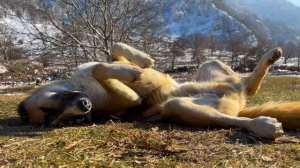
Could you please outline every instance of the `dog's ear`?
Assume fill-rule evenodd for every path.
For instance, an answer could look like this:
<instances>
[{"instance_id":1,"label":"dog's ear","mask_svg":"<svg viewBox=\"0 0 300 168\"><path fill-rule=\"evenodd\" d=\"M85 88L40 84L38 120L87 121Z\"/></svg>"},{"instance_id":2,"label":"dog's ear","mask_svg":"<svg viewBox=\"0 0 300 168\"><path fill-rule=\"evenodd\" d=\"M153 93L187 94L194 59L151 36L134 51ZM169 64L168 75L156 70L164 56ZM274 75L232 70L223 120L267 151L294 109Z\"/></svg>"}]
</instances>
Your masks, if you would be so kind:
<instances>
[{"instance_id":1,"label":"dog's ear","mask_svg":"<svg viewBox=\"0 0 300 168\"><path fill-rule=\"evenodd\" d=\"M25 107L26 101L27 100L23 100L18 106L17 111L20 117L22 123L27 124L29 123L29 116L28 112Z\"/></svg>"}]
</instances>

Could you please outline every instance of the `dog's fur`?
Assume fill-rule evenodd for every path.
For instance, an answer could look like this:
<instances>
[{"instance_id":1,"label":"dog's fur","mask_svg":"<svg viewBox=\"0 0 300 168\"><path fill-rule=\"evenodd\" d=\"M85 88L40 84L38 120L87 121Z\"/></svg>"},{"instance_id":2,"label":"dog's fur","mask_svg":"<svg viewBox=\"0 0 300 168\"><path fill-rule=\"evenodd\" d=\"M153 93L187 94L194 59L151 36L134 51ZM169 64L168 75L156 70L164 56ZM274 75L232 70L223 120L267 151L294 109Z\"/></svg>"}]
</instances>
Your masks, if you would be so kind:
<instances>
[{"instance_id":1,"label":"dog's fur","mask_svg":"<svg viewBox=\"0 0 300 168\"><path fill-rule=\"evenodd\" d=\"M300 102L294 102L278 104L267 104L256 107L245 108L246 102L246 96L254 95L260 87L262 81L271 65L282 56L282 52L279 47L263 55L253 73L247 77L242 77L233 71L226 65L219 61L213 61L205 63L201 66L195 76L193 81L181 84L178 83L169 76L150 68L154 62L148 55L125 44L119 43L115 43L111 49L111 54L114 62L109 64L107 63L88 63L80 66L70 79L59 81L37 89L33 94L22 102L19 107L19 113L23 121L35 124L48 124L55 125L78 116L85 116L89 111L92 118L112 117L110 116L121 117L132 110L130 109L137 106L143 118L149 121L158 121L164 119L169 119L175 122L188 125L202 127L217 126L226 127L233 126L242 127L257 134L258 136L266 138L275 138L283 133L280 121L284 127L291 128L300 128Z\"/></svg>"}]
</instances>

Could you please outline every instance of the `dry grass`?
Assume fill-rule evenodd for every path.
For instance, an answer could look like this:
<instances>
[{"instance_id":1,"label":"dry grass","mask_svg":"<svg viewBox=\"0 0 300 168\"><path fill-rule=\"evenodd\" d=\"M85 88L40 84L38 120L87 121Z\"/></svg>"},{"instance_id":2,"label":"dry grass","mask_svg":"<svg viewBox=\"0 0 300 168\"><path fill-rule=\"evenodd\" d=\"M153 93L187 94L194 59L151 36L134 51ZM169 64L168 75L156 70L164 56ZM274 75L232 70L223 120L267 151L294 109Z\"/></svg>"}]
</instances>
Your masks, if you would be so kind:
<instances>
[{"instance_id":1,"label":"dry grass","mask_svg":"<svg viewBox=\"0 0 300 168\"><path fill-rule=\"evenodd\" d=\"M0 167L89 167L299 167L300 163L300 130L288 131L284 137L276 141L269 141L258 139L251 134L240 129L205 129L185 127L167 123L161 124L137 123L122 123L109 121L105 123L94 125L86 125L56 129L46 128L39 128L19 124L15 111L17 104L27 95L0 95ZM300 100L300 78L278 77L273 77L267 79L258 95L249 99L249 104L259 104L271 100L279 101L292 100Z\"/></svg>"}]
</instances>

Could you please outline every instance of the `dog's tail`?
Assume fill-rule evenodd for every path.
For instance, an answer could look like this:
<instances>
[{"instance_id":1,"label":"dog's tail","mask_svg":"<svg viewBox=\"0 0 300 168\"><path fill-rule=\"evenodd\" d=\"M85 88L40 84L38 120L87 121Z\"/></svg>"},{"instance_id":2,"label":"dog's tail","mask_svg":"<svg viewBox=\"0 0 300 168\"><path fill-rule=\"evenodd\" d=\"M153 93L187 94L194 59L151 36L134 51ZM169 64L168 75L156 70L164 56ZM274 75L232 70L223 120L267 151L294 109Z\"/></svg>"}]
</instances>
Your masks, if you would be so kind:
<instances>
[{"instance_id":1,"label":"dog's tail","mask_svg":"<svg viewBox=\"0 0 300 168\"><path fill-rule=\"evenodd\" d=\"M261 116L269 116L275 118L279 121L282 122L284 128L294 129L295 128L300 128L300 101L297 101L293 102L273 103L267 103L262 105L251 107L247 107L241 111L240 110L239 117L244 117L255 118Z\"/></svg>"}]
</instances>

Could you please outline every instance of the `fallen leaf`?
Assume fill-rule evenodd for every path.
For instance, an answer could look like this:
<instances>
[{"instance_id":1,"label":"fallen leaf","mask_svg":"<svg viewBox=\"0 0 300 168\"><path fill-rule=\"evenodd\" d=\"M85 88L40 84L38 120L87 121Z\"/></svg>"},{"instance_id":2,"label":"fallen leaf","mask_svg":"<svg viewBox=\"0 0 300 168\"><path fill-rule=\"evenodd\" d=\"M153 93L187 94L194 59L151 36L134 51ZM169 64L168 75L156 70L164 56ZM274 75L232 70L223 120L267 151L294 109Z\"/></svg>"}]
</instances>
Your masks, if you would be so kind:
<instances>
[{"instance_id":1,"label":"fallen leaf","mask_svg":"<svg viewBox=\"0 0 300 168\"><path fill-rule=\"evenodd\" d=\"M261 157L262 161L267 162L271 162L273 159L270 157L267 156L263 156Z\"/></svg>"},{"instance_id":2,"label":"fallen leaf","mask_svg":"<svg viewBox=\"0 0 300 168\"><path fill-rule=\"evenodd\" d=\"M78 141L76 141L64 148L67 150L69 150L73 148L77 145L83 141L83 139L82 139Z\"/></svg>"}]
</instances>

